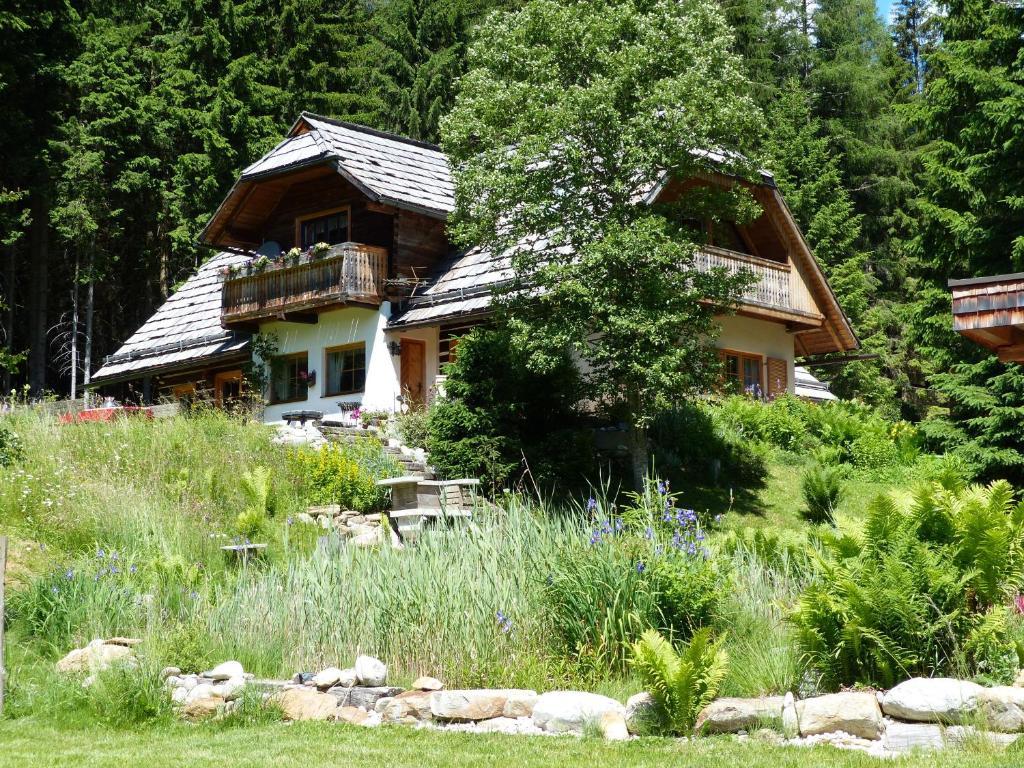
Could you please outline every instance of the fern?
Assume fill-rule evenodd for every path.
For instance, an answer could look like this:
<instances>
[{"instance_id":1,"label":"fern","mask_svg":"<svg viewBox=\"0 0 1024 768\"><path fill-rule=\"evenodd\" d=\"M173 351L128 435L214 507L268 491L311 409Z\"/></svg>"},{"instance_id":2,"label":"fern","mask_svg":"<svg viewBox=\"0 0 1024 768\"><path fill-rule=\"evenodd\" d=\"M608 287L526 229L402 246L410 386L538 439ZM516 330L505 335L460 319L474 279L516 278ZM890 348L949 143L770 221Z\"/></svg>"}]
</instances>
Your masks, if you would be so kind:
<instances>
[{"instance_id":1,"label":"fern","mask_svg":"<svg viewBox=\"0 0 1024 768\"><path fill-rule=\"evenodd\" d=\"M856 539L837 532L819 537L823 552L811 558L819 577L803 592L791 617L805 661L827 687L865 683L887 687L909 676L970 673L1004 677L1014 646L1005 625L986 617L1024 584L1024 509L1014 501L1013 488L1003 481L986 486L948 487L938 483L917 487L905 500L890 494L877 497L868 507L858 549Z\"/></svg>"},{"instance_id":2,"label":"fern","mask_svg":"<svg viewBox=\"0 0 1024 768\"><path fill-rule=\"evenodd\" d=\"M722 647L723 638L713 639L709 627L696 631L690 641L678 653L671 643L654 630L648 630L632 646L632 665L645 684L655 703L655 716L664 732L674 734L682 734L691 731L700 711L714 699L727 672L728 658Z\"/></svg>"}]
</instances>

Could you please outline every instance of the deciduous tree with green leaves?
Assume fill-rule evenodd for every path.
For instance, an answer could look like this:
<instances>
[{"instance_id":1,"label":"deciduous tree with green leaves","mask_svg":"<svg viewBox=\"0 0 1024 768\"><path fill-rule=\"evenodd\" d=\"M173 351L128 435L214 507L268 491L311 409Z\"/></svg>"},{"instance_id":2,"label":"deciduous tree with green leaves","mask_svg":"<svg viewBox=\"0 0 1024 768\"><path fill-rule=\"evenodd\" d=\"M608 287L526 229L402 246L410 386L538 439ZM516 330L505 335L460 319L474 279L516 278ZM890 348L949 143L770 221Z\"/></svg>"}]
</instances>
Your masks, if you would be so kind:
<instances>
[{"instance_id":1,"label":"deciduous tree with green leaves","mask_svg":"<svg viewBox=\"0 0 1024 768\"><path fill-rule=\"evenodd\" d=\"M532 350L530 364L543 369L567 349L583 361L590 398L621 414L630 428L631 475L639 488L647 465L646 425L658 410L712 384L720 372L714 348L714 315L735 304L748 278L698 270L694 264L699 234L685 224L694 219L744 219L754 214L753 203L739 185L720 194L692 195L670 205L648 204L666 178L686 179L708 170L749 177L755 172L744 156L762 122L737 56L731 52L732 34L717 4L708 0L578 0L567 2L532 0L519 10L493 13L469 50L468 65L454 109L442 123L443 146L452 159L457 187L452 231L457 240L509 256L512 277L499 294L500 315L516 342Z\"/></svg>"}]
</instances>

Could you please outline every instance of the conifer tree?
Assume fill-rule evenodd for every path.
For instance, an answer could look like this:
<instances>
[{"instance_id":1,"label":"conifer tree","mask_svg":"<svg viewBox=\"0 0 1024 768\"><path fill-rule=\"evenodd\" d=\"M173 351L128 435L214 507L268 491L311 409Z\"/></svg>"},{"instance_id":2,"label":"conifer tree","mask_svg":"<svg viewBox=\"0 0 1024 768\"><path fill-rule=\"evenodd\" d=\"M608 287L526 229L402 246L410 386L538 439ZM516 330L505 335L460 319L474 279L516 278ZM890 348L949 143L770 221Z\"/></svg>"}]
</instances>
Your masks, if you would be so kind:
<instances>
[{"instance_id":1,"label":"conifer tree","mask_svg":"<svg viewBox=\"0 0 1024 768\"><path fill-rule=\"evenodd\" d=\"M454 102L456 81L465 69L465 54L471 25L480 18L486 8L487 0L389 0L375 10L371 23L371 41L363 52L366 86L373 101L372 121L377 127L421 140L438 141L440 119L448 112Z\"/></svg>"},{"instance_id":2,"label":"conifer tree","mask_svg":"<svg viewBox=\"0 0 1024 768\"><path fill-rule=\"evenodd\" d=\"M1024 17L1010 5L979 0L954 0L941 20L942 43L927 59L928 75L916 119L929 141L922 157L924 193L919 203L924 218L914 244L926 284L916 301L914 331L918 346L926 350L932 385L944 396L947 413L923 425L937 446L964 454L987 477L1005 476L1018 482L1024 479L1020 458L1024 448L1024 432L1019 428L1024 411L1024 371L1020 365L998 363L981 349L958 338L949 327L947 280L1024 270L1024 95Z\"/></svg>"}]
</instances>

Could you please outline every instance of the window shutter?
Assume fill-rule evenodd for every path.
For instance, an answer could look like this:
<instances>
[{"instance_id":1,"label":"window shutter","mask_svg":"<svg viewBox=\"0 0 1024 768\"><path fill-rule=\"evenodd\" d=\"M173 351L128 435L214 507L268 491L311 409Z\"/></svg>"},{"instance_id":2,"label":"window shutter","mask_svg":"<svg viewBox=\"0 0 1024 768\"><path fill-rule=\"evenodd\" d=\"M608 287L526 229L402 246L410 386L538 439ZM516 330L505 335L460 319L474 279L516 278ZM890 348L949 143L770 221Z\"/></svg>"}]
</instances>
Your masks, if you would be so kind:
<instances>
[{"instance_id":1,"label":"window shutter","mask_svg":"<svg viewBox=\"0 0 1024 768\"><path fill-rule=\"evenodd\" d=\"M768 358L767 363L767 394L769 398L773 398L777 396L788 392L788 364L786 360L775 358Z\"/></svg>"}]
</instances>

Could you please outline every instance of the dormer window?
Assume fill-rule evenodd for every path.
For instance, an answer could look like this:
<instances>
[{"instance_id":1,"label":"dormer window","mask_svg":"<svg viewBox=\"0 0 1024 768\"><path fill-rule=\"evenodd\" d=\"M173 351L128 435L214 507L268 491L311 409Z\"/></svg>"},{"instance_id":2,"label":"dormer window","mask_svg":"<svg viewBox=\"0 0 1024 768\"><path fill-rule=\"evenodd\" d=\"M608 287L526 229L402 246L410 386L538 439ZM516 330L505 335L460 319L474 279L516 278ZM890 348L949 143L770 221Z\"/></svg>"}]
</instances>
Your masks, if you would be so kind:
<instances>
[{"instance_id":1,"label":"dormer window","mask_svg":"<svg viewBox=\"0 0 1024 768\"><path fill-rule=\"evenodd\" d=\"M307 217L302 217L297 220L297 234L296 239L299 246L304 250L308 249L317 243L325 243L333 245L349 241L349 212L346 208L332 211L323 212Z\"/></svg>"}]
</instances>

